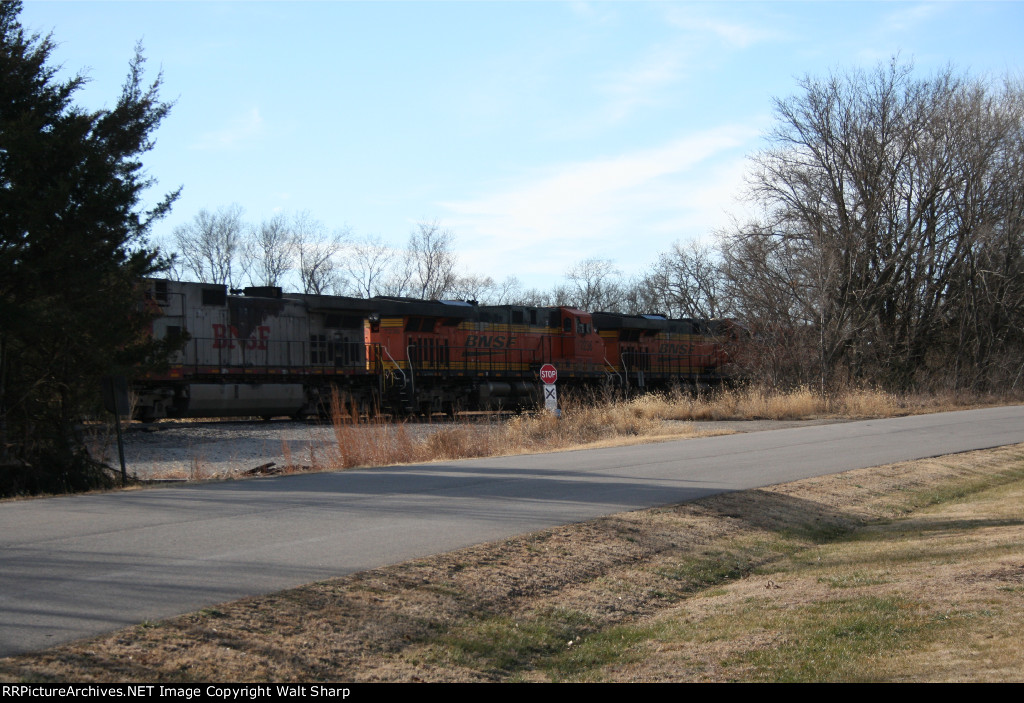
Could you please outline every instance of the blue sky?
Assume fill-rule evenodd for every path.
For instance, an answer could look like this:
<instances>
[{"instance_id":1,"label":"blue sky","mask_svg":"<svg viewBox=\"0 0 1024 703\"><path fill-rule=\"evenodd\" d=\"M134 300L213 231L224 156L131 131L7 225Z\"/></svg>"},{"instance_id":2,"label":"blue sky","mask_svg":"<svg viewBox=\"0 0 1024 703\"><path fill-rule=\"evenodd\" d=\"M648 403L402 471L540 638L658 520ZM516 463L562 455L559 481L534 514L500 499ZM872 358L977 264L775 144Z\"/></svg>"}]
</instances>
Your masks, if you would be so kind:
<instances>
[{"instance_id":1,"label":"blue sky","mask_svg":"<svg viewBox=\"0 0 1024 703\"><path fill-rule=\"evenodd\" d=\"M153 233L158 240L203 209L240 204L248 221L307 210L331 228L349 226L357 236L376 235L401 248L418 220L437 220L454 231L462 270L499 278L516 274L527 287L551 288L571 264L588 257L611 258L626 275L640 273L676 240L706 239L744 213L743 174L772 120L772 99L796 93L798 77L872 66L897 54L924 75L950 64L975 76L1021 76L1024 65L1024 4L1016 2L164 2L27 2L21 16L23 26L52 35L59 44L55 57L68 73L83 71L91 80L77 102L93 109L114 103L136 41L143 42L151 76L163 70L163 97L177 101L145 163L160 192L185 187L173 212Z\"/></svg>"}]
</instances>

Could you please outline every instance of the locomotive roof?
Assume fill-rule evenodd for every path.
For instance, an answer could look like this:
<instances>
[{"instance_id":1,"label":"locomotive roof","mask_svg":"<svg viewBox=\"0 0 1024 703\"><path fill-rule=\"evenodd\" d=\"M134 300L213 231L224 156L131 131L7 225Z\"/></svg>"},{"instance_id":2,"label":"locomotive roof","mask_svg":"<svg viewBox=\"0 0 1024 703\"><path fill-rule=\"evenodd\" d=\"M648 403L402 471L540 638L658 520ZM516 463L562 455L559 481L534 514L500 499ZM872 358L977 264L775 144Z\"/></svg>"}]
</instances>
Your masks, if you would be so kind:
<instances>
[{"instance_id":1,"label":"locomotive roof","mask_svg":"<svg viewBox=\"0 0 1024 703\"><path fill-rule=\"evenodd\" d=\"M469 305L454 305L449 302L431 301L409 298L378 296L369 299L344 296L301 294L291 294L286 297L302 300L310 312L339 314L356 313L364 316L374 312L382 316L426 316L456 318L470 317L475 306Z\"/></svg>"},{"instance_id":2,"label":"locomotive roof","mask_svg":"<svg viewBox=\"0 0 1024 703\"><path fill-rule=\"evenodd\" d=\"M288 297L300 299L305 303L308 310L312 312L328 312L332 313L343 312L358 312L362 313L381 312L381 306L378 300L343 296L302 294L289 294Z\"/></svg>"},{"instance_id":3,"label":"locomotive roof","mask_svg":"<svg viewBox=\"0 0 1024 703\"><path fill-rule=\"evenodd\" d=\"M721 334L723 327L724 321L693 318L667 318L661 315L632 315L620 313L604 312L594 312L593 317L594 324L598 329L607 330L621 329L626 330L632 330L661 331L682 334Z\"/></svg>"},{"instance_id":4,"label":"locomotive roof","mask_svg":"<svg viewBox=\"0 0 1024 703\"><path fill-rule=\"evenodd\" d=\"M599 329L629 329L652 330L667 330L670 322L662 316L646 315L630 315L621 313L601 312L595 312L592 316L594 325Z\"/></svg>"},{"instance_id":5,"label":"locomotive roof","mask_svg":"<svg viewBox=\"0 0 1024 703\"><path fill-rule=\"evenodd\" d=\"M455 301L424 300L412 298L382 296L378 296L371 299L371 301L377 303L379 312L383 315L394 316L417 316L467 319L475 317L477 306L471 303L455 304Z\"/></svg>"},{"instance_id":6,"label":"locomotive roof","mask_svg":"<svg viewBox=\"0 0 1024 703\"><path fill-rule=\"evenodd\" d=\"M277 287L249 287L244 290L244 295L228 294L227 285L192 282L177 282L166 279L146 279L149 284L173 283L184 288L221 291L220 306L228 300L261 299L289 300L301 302L309 312L339 314L353 313L363 317L373 313L385 316L417 316L504 323L526 322L530 311L535 311L536 324L558 325L558 312L563 309L576 315L586 315L585 311L567 307L545 307L517 305L480 306L473 301L431 300L390 296L378 296L369 299L345 296L284 293ZM594 326L599 329L632 329L686 333L721 333L725 322L720 320L703 320L690 318L668 319L660 315L633 315L609 312L596 312L591 314ZM516 311L524 313L522 320L514 319Z\"/></svg>"}]
</instances>

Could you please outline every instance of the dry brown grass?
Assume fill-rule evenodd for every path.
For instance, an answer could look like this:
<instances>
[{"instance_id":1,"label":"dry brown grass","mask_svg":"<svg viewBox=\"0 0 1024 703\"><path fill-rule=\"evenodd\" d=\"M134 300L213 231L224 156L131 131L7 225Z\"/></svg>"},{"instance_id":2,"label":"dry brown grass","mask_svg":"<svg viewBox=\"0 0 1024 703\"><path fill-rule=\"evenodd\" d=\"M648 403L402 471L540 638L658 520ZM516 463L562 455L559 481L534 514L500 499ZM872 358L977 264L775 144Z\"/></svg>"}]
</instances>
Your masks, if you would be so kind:
<instances>
[{"instance_id":1,"label":"dry brown grass","mask_svg":"<svg viewBox=\"0 0 1024 703\"><path fill-rule=\"evenodd\" d=\"M676 392L649 396L645 401L651 408L650 412L664 419L693 420L743 420L760 419L783 420L802 420L826 417L851 419L889 417L901 415L936 412L1017 402L1020 398L948 394L941 395L925 394L899 396L883 390L867 388L851 388L825 396L806 386L786 391L778 391L760 386L753 386L696 396Z\"/></svg>"},{"instance_id":2,"label":"dry brown grass","mask_svg":"<svg viewBox=\"0 0 1024 703\"><path fill-rule=\"evenodd\" d=\"M921 394L899 395L875 388L851 388L825 395L807 387L781 391L761 386L750 386L696 395L678 391L645 395L627 403L615 403L615 407L646 418L666 420L803 420L823 418L862 419L947 411L1020 402L1019 396L963 394Z\"/></svg>"},{"instance_id":3,"label":"dry brown grass","mask_svg":"<svg viewBox=\"0 0 1024 703\"><path fill-rule=\"evenodd\" d=\"M693 397L677 394L673 394L665 398L666 412L674 419L702 420L771 419L807 419L827 414L829 409L828 399L816 394L807 388L800 388L786 392L774 392L761 387L727 390L719 393Z\"/></svg>"},{"instance_id":4,"label":"dry brown grass","mask_svg":"<svg viewBox=\"0 0 1024 703\"><path fill-rule=\"evenodd\" d=\"M1024 454L1019 447L884 467L892 470L888 481L876 482L869 469L842 476L867 495L857 511L867 517L846 534L840 533L756 570L756 577L741 579L667 610L646 624L659 633L601 674L617 680L664 680L685 671L692 680L833 681L1019 681L1024 670L1024 546L1021 539L1024 490ZM819 490L843 477L815 481ZM910 468L901 481L895 472ZM801 483L791 485L805 494Z\"/></svg>"},{"instance_id":5,"label":"dry brown grass","mask_svg":"<svg viewBox=\"0 0 1024 703\"><path fill-rule=\"evenodd\" d=\"M1024 445L848 472L760 489L719 495L690 504L620 514L400 564L266 596L245 599L34 654L0 660L0 681L460 681L1003 680L1019 680L1024 669L1024 502Z\"/></svg>"},{"instance_id":6,"label":"dry brown grass","mask_svg":"<svg viewBox=\"0 0 1024 703\"><path fill-rule=\"evenodd\" d=\"M341 469L573 449L722 434L725 430L701 430L677 421L726 420L805 420L823 418L861 419L950 410L1006 402L1006 399L947 396L897 396L880 390L853 389L825 397L806 387L784 392L755 387L698 395L680 392L653 393L626 400L605 400L562 394L560 418L545 412L518 415L509 419L486 418L475 424L452 425L415 436L405 425L380 418L365 418L349 410L337 397L332 400L332 420L336 445L322 447L312 468L320 470Z\"/></svg>"},{"instance_id":7,"label":"dry brown grass","mask_svg":"<svg viewBox=\"0 0 1024 703\"><path fill-rule=\"evenodd\" d=\"M561 418L548 413L521 414L508 419L485 418L476 423L453 424L414 436L406 424L390 422L381 418L365 418L349 411L336 400L331 412L336 446L325 447L320 450L320 469L338 469L516 454L577 448L611 442L626 443L639 439L660 439L706 436L717 432L699 431L688 425L665 426L648 397L627 401L595 404L568 398L563 400Z\"/></svg>"}]
</instances>

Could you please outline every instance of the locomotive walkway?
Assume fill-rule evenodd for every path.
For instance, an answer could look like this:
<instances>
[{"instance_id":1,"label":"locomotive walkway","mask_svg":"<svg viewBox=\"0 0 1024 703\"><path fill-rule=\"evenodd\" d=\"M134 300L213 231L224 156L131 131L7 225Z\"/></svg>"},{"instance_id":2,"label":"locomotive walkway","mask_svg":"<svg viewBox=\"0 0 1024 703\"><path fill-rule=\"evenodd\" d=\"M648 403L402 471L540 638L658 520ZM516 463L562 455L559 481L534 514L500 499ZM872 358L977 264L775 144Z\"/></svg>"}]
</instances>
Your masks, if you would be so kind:
<instances>
[{"instance_id":1,"label":"locomotive walkway","mask_svg":"<svg viewBox=\"0 0 1024 703\"><path fill-rule=\"evenodd\" d=\"M1017 406L797 428L618 448L404 466L339 473L299 475L212 484L0 503L0 657L27 651L253 594L263 593L547 527L622 511L691 500L719 492L750 488L887 463L1024 442L1024 406Z\"/></svg>"}]
</instances>

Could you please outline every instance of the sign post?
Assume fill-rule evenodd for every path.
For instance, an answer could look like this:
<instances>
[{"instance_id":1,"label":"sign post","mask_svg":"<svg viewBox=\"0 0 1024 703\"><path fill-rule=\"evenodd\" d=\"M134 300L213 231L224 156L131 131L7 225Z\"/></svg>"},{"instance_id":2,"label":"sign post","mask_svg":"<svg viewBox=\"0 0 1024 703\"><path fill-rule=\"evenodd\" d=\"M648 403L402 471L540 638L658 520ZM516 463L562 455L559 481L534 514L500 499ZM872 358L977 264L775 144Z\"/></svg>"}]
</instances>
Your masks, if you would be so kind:
<instances>
[{"instance_id":1,"label":"sign post","mask_svg":"<svg viewBox=\"0 0 1024 703\"><path fill-rule=\"evenodd\" d=\"M540 370L540 377L544 385L544 391L545 409L559 416L557 401L557 396L556 383L558 374L555 366L551 364L544 364Z\"/></svg>"},{"instance_id":2,"label":"sign post","mask_svg":"<svg viewBox=\"0 0 1024 703\"><path fill-rule=\"evenodd\" d=\"M128 483L121 428L121 415L130 415L130 406L127 379L123 376L104 376L101 381L105 408L115 415L116 434L121 471L122 485L126 487Z\"/></svg>"}]
</instances>

